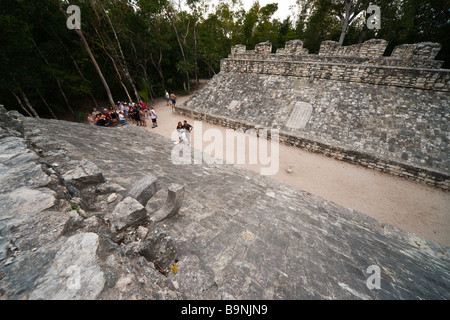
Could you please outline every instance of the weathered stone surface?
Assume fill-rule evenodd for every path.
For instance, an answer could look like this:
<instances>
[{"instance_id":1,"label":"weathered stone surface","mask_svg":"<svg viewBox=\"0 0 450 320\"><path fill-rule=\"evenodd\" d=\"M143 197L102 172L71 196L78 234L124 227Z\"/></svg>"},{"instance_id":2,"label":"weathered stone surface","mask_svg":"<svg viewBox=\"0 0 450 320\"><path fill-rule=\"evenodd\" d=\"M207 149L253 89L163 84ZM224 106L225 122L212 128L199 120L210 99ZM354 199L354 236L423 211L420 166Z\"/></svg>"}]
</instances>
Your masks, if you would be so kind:
<instances>
[{"instance_id":1,"label":"weathered stone surface","mask_svg":"<svg viewBox=\"0 0 450 320\"><path fill-rule=\"evenodd\" d=\"M110 217L112 228L115 232L120 231L128 227L132 226L136 226L148 220L147 213L145 209L138 201L131 197L127 197L116 206Z\"/></svg>"},{"instance_id":2,"label":"weathered stone surface","mask_svg":"<svg viewBox=\"0 0 450 320\"><path fill-rule=\"evenodd\" d=\"M378 222L368 217L325 200L230 165L175 165L169 161L173 145L169 140L137 127L128 126L119 137L115 130L59 121L26 118L24 122L25 128L39 126L42 135L50 136L58 144L63 144L71 156L83 156L96 163L108 180L128 188L149 172L158 177L164 190L184 176L185 198L178 215L156 224L175 244L178 273L163 275L145 258L140 255L140 244L135 249L134 257L127 257L110 238L108 226L99 226L99 246L97 251L105 282L98 299L414 299L449 299L447 275L450 249ZM23 264L36 267L35 279L42 277L42 267L35 264L45 265L45 272L65 241L63 237L53 243L53 251L35 251ZM370 265L378 265L381 270L381 290L370 290L366 285L369 275L366 271ZM114 141L121 146L120 150L111 145L97 143L96 139L103 141ZM130 228L126 232L133 232L129 240L138 242L136 229ZM10 266L11 270L24 257L20 253ZM174 263L168 249L168 266ZM19 273L17 279L30 279L23 273ZM110 152L114 152L114 165L112 165ZM130 172L130 161L136 164ZM150 232L142 243L150 239ZM74 134L67 135L68 130Z\"/></svg>"},{"instance_id":3,"label":"weathered stone surface","mask_svg":"<svg viewBox=\"0 0 450 320\"><path fill-rule=\"evenodd\" d=\"M99 242L98 235L91 233L86 233L73 236L67 240L62 248L57 253L47 272L42 278L38 280L36 288L29 297L33 300L39 299L46 300L87 300L96 299L103 289L105 282L104 275L99 266L96 252Z\"/></svg>"},{"instance_id":4,"label":"weathered stone surface","mask_svg":"<svg viewBox=\"0 0 450 320\"><path fill-rule=\"evenodd\" d=\"M285 49L279 49L275 55L265 50L247 50L239 45L232 47L230 58L221 60L221 73L214 78L207 87L185 105L175 107L178 113L235 129L240 128L247 130L260 126L281 130L280 141L334 158L450 190L448 134L448 106L450 87L450 70L440 68L443 62L434 60L442 46L437 43L406 44L396 47L390 57L382 56L388 43L381 39L373 39L360 44L342 47L336 41L323 41L318 55L296 52L292 46L302 46L301 42L287 43ZM305 104L313 106L302 119L296 119L300 114L297 104ZM246 105L246 108L229 108L230 103L234 105ZM267 48L268 44L262 43L256 47ZM399 170L391 169L391 165L397 166Z\"/></svg>"},{"instance_id":5,"label":"weathered stone surface","mask_svg":"<svg viewBox=\"0 0 450 320\"><path fill-rule=\"evenodd\" d=\"M86 160L82 160L77 163L73 163L73 169L69 170L62 175L65 181L70 182L76 184L88 184L103 183L105 180L102 173L98 167L93 163Z\"/></svg>"},{"instance_id":6,"label":"weathered stone surface","mask_svg":"<svg viewBox=\"0 0 450 320\"><path fill-rule=\"evenodd\" d=\"M133 185L129 192L128 191L127 197L131 197L135 199L144 206L145 206L152 196L158 191L159 187L157 178L152 176L145 176Z\"/></svg>"},{"instance_id":7,"label":"weathered stone surface","mask_svg":"<svg viewBox=\"0 0 450 320\"><path fill-rule=\"evenodd\" d=\"M215 278L214 272L206 266L207 264L196 255L190 255L185 257L182 261L177 262L178 271L175 275L171 270L168 275L168 278L181 299L196 300L200 299L198 293L201 293L202 299L209 300L214 300L227 298L220 291Z\"/></svg>"},{"instance_id":8,"label":"weathered stone surface","mask_svg":"<svg viewBox=\"0 0 450 320\"><path fill-rule=\"evenodd\" d=\"M62 279L49 275L53 272L64 273L64 267L59 264L64 264L64 256L73 255L72 259L81 259L89 264L89 248L85 251L86 245L80 252L70 246L71 241L65 242L64 234L72 233L82 226L82 219L75 210L69 213L54 211L67 203L65 187L61 185L51 165L30 148L29 131L25 131L21 124L12 118L6 118L0 107L0 239L0 295L5 299L28 299L34 290L33 298L42 299L70 299L75 298L86 299L94 296L103 289L92 270L87 270L88 286L84 285L87 292L68 294ZM40 130L34 129L30 135L37 138L41 134ZM49 265L52 261L55 269L47 273ZM25 119L21 115L16 115L21 122ZM41 285L37 290L36 286L38 280ZM60 250L66 245L66 253ZM57 261L53 261L57 255Z\"/></svg>"},{"instance_id":9,"label":"weathered stone surface","mask_svg":"<svg viewBox=\"0 0 450 320\"><path fill-rule=\"evenodd\" d=\"M144 239L145 239L149 231L149 229L145 227L141 226L139 226L136 231L136 233L138 238L143 240Z\"/></svg>"},{"instance_id":10,"label":"weathered stone surface","mask_svg":"<svg viewBox=\"0 0 450 320\"><path fill-rule=\"evenodd\" d=\"M64 227L63 233L64 235L68 235L72 234L76 231L84 226L84 222L83 218L79 215L77 211L73 210L68 213L69 217L69 219L66 223Z\"/></svg>"},{"instance_id":11,"label":"weathered stone surface","mask_svg":"<svg viewBox=\"0 0 450 320\"><path fill-rule=\"evenodd\" d=\"M25 187L21 187L11 192L0 194L0 221L6 221L9 223L17 223L27 218L28 215L48 209L54 206L56 201L55 193L52 190L44 188L38 189L32 189Z\"/></svg>"},{"instance_id":12,"label":"weathered stone surface","mask_svg":"<svg viewBox=\"0 0 450 320\"><path fill-rule=\"evenodd\" d=\"M117 194L113 193L114 194L109 195L107 199L107 203L111 203L115 201L117 198Z\"/></svg>"},{"instance_id":13,"label":"weathered stone surface","mask_svg":"<svg viewBox=\"0 0 450 320\"><path fill-rule=\"evenodd\" d=\"M36 154L29 150L23 138L9 135L8 137L0 138L0 170L4 173L0 175L0 193L3 193L14 190L20 187L25 186L32 188L36 188L46 186L51 180L49 176L44 173L39 163Z\"/></svg>"},{"instance_id":14,"label":"weathered stone surface","mask_svg":"<svg viewBox=\"0 0 450 320\"><path fill-rule=\"evenodd\" d=\"M45 274L48 264L53 258L61 243L60 239L65 225L69 219L68 214L52 211L22 214L22 221L0 223L0 243L7 244L6 248L13 243L16 249L13 253L11 250L1 250L0 257L0 274L2 274L2 279L0 279L0 291L5 293L5 298L26 298L35 287L34 282L40 277ZM11 261L11 265L4 264L7 259Z\"/></svg>"},{"instance_id":15,"label":"weathered stone surface","mask_svg":"<svg viewBox=\"0 0 450 320\"><path fill-rule=\"evenodd\" d=\"M153 226L149 231L140 249L139 253L144 256L147 261L154 263L156 269L163 273L167 273L170 265L174 263L177 253L175 245L175 241L164 231L157 226Z\"/></svg>"},{"instance_id":16,"label":"weathered stone surface","mask_svg":"<svg viewBox=\"0 0 450 320\"><path fill-rule=\"evenodd\" d=\"M319 55L292 52L292 44L287 43L285 49L278 50L276 54L270 54L271 44L267 43L256 44L255 50L247 50L237 45L231 50L231 54L228 59L221 59L221 71L226 72L255 73L273 75L304 77L314 79L333 80L371 84L449 92L450 88L448 80L450 76L449 70L444 69L438 70L442 64L442 61L433 61L442 46L438 43L422 43L410 45L403 45L395 49L391 57L382 56L388 43L381 39L373 39L361 44L346 46L340 46L336 41L324 41L321 46Z\"/></svg>"},{"instance_id":17,"label":"weathered stone surface","mask_svg":"<svg viewBox=\"0 0 450 320\"><path fill-rule=\"evenodd\" d=\"M168 190L168 195L166 200L162 208L158 210L155 214L150 217L153 221L159 222L173 217L177 214L181 207L183 203L185 192L184 187L180 185L176 184L171 184Z\"/></svg>"},{"instance_id":18,"label":"weathered stone surface","mask_svg":"<svg viewBox=\"0 0 450 320\"><path fill-rule=\"evenodd\" d=\"M168 197L168 190L164 189L162 189L155 193L155 194L147 203L145 207L150 216L154 215L156 212L162 208Z\"/></svg>"},{"instance_id":19,"label":"weathered stone surface","mask_svg":"<svg viewBox=\"0 0 450 320\"><path fill-rule=\"evenodd\" d=\"M324 155L433 185L445 189L450 189L450 150L448 146L449 93L382 86L331 80L312 80L301 77L230 72L221 72L211 80L209 84L183 105L175 107L178 113L204 121L219 124L233 129L254 130L258 127L280 130L280 142ZM227 108L234 100L245 106L231 110ZM397 165L396 169L387 165Z\"/></svg>"},{"instance_id":20,"label":"weathered stone surface","mask_svg":"<svg viewBox=\"0 0 450 320\"><path fill-rule=\"evenodd\" d=\"M11 116L4 107L3 105L0 105L0 128L1 128L0 132L6 130L4 131L8 131L11 133L14 131L22 136L24 135L24 129L22 125Z\"/></svg>"}]
</instances>

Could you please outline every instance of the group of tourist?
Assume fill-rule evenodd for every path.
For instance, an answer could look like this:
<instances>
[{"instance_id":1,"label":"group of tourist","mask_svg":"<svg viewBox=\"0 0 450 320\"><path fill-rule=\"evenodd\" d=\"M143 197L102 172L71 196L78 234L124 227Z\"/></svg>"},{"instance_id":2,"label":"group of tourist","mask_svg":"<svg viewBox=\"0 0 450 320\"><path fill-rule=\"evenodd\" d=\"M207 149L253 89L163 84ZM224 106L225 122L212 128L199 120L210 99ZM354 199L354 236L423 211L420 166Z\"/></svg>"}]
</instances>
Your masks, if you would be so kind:
<instances>
[{"instance_id":1,"label":"group of tourist","mask_svg":"<svg viewBox=\"0 0 450 320\"><path fill-rule=\"evenodd\" d=\"M169 106L169 105L172 106L172 111L173 111L176 104L176 98L177 98L175 94L173 93L169 95L168 91L165 91L165 93L166 105Z\"/></svg>"},{"instance_id":2,"label":"group of tourist","mask_svg":"<svg viewBox=\"0 0 450 320\"><path fill-rule=\"evenodd\" d=\"M128 124L129 121L139 126L147 127L147 119L152 120L152 128L157 127L157 115L155 110L150 106L149 108L144 102L136 103L130 100L130 103L118 101L114 109L112 106L109 110L103 107L98 111L95 107L92 112L87 115L89 122L95 125L101 126L112 127L123 126Z\"/></svg>"},{"instance_id":3,"label":"group of tourist","mask_svg":"<svg viewBox=\"0 0 450 320\"><path fill-rule=\"evenodd\" d=\"M114 127L124 126L131 122L138 126L147 126L147 120L152 120L152 128L158 127L157 121L158 117L155 110L150 106L148 107L144 102L136 103L130 100L130 103L118 101L114 108L112 107L108 109L102 106L99 111L95 107L92 113L88 113L87 117L90 123L97 126ZM183 123L178 121L177 129L179 140L176 144L184 142L190 145L190 134L193 128L185 119ZM173 111L176 104L176 94L170 94L165 90L165 97L167 106L171 106Z\"/></svg>"},{"instance_id":4,"label":"group of tourist","mask_svg":"<svg viewBox=\"0 0 450 320\"><path fill-rule=\"evenodd\" d=\"M175 144L184 143L188 143L186 144L190 145L191 141L190 135L191 137L191 131L193 130L193 126L189 125L185 119L183 124L180 120L180 122L178 122L176 130L177 130L179 140L175 142Z\"/></svg>"},{"instance_id":5,"label":"group of tourist","mask_svg":"<svg viewBox=\"0 0 450 320\"><path fill-rule=\"evenodd\" d=\"M120 126L126 124L126 122L122 114L116 110L111 107L109 110L101 106L100 110L97 110L97 108L94 108L92 113L87 113L87 118L90 123L95 125L109 127L113 127Z\"/></svg>"}]
</instances>

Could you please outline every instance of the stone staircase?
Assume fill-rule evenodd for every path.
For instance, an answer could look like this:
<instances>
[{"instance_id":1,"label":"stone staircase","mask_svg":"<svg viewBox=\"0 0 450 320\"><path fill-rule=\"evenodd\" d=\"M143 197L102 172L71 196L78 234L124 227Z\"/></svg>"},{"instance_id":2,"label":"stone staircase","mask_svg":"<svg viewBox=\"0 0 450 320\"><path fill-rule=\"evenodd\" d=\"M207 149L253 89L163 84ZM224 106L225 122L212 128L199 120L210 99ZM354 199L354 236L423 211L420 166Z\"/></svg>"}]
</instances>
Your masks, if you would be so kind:
<instances>
[{"instance_id":1,"label":"stone staircase","mask_svg":"<svg viewBox=\"0 0 450 320\"><path fill-rule=\"evenodd\" d=\"M105 128L69 122L24 117L11 112L23 126L24 135L11 129L2 129L0 137L2 150L17 150L15 159L26 159L23 165L3 152L0 174L1 193L0 237L0 296L5 299L166 299L173 300L196 299L259 299L288 300L311 299L450 299L449 258L450 250L435 243L377 221L362 214L231 165L176 165L171 162L172 141L131 124L122 128ZM172 184L184 187L184 200L177 214L169 219L126 230L119 242L112 234L106 219L138 181L149 175L157 178L161 189L146 208L161 207ZM51 172L70 163L87 161L99 169L104 181L99 180L85 188L78 187L81 213L75 214L71 206L76 195ZM138 247L151 237L165 243L157 250L176 249L177 273L169 269L160 270L157 264L149 262ZM42 204L32 209L10 202L5 205L4 199L21 199ZM371 287L370 265L380 269L379 289ZM32 179L19 179L26 171L20 165L36 171ZM23 195L20 189L26 187L32 191ZM114 192L118 198L108 204ZM17 175L15 185L10 175ZM38 201L40 193L46 201ZM144 227L148 235L142 235Z\"/></svg>"}]
</instances>

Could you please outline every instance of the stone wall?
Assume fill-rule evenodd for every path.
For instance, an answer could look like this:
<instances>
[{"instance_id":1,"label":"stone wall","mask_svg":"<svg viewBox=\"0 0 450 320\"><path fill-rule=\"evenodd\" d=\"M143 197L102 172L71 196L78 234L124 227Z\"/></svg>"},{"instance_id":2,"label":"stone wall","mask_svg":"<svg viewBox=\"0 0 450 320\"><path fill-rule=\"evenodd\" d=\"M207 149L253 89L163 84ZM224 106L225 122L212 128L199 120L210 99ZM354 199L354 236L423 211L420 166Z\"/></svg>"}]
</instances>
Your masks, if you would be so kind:
<instances>
[{"instance_id":1,"label":"stone wall","mask_svg":"<svg viewBox=\"0 0 450 320\"><path fill-rule=\"evenodd\" d=\"M338 48L327 41L319 55L309 55L300 50L302 42L291 43L289 49L279 50L277 54L270 53L269 44L265 43L253 52L247 52L243 46L234 47L230 58L222 60L222 71L210 81L208 86L183 105L176 108L179 113L235 129L268 128L280 130L282 142L331 157L450 190L449 129L449 70L431 68L435 50L440 45L408 45L395 51L395 57L381 57L387 42L377 40L347 49ZM415 52L416 58L398 58L407 52ZM428 49L430 59L424 59L424 53ZM430 68L412 67L426 65ZM328 54L341 54L334 57Z\"/></svg>"},{"instance_id":2,"label":"stone wall","mask_svg":"<svg viewBox=\"0 0 450 320\"><path fill-rule=\"evenodd\" d=\"M344 47L340 46L336 42L328 41L323 42L318 55L309 55L303 47L303 43L299 39L288 43L285 49L278 49L276 54L271 53L272 48L271 44L267 42L257 45L255 50L246 51L244 46L239 45L232 48L232 53L228 59L221 60L221 71L266 74L336 80L420 89L450 92L450 70L444 69L439 69L443 62L433 60L441 48L441 44L431 43L423 43L411 45L403 45L395 48L393 54L389 57L382 57L388 43L383 40L370 40L362 44Z\"/></svg>"},{"instance_id":3,"label":"stone wall","mask_svg":"<svg viewBox=\"0 0 450 320\"><path fill-rule=\"evenodd\" d=\"M373 39L364 43L348 46L340 46L338 42L332 41L326 41L322 42L320 48L319 55L345 56L371 57L381 57L385 51L388 44L388 42L384 40Z\"/></svg>"}]
</instances>

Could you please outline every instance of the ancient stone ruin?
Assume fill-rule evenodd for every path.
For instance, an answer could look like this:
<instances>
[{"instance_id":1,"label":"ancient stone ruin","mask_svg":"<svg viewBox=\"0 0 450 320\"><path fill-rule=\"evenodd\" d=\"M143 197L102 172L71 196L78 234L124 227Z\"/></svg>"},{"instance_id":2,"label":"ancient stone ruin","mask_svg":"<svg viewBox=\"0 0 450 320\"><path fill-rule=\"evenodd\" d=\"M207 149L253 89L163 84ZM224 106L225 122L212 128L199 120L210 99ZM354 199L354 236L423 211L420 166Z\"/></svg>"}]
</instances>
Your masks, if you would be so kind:
<instances>
[{"instance_id":1,"label":"ancient stone ruin","mask_svg":"<svg viewBox=\"0 0 450 320\"><path fill-rule=\"evenodd\" d=\"M394 227L324 199L230 164L176 165L171 160L173 144L170 140L139 127L109 128L70 122L28 117L0 106L0 299L42 299L239 300L360 299L450 299L448 276L450 248ZM343 49L332 43L325 43L319 55L307 55L300 41L292 41L276 54L271 54L271 43L262 43L252 53L237 45L229 58L222 61L222 72L202 91L186 105L177 107L178 112L233 128L278 128L283 142L347 161L423 181L448 190L448 70L439 70L440 63L430 58L438 51L435 43L398 47L392 57L382 57L384 41L374 41ZM374 274L368 271L374 266L380 269L378 288L369 285Z\"/></svg>"},{"instance_id":2,"label":"ancient stone ruin","mask_svg":"<svg viewBox=\"0 0 450 320\"><path fill-rule=\"evenodd\" d=\"M450 186L449 128L450 70L440 68L443 62L434 60L442 45L435 43L422 43L397 46L390 56L383 56L387 46L387 41L375 39L358 45L340 46L335 41L325 41L321 45L319 54L309 54L300 40L288 41L285 47L272 54L272 45L268 42L257 44L254 50L248 50L242 45L234 46L228 58L221 61L221 72L213 78L210 84L184 105L175 107L178 113L231 128L244 130L255 129L278 129L281 142L348 162L449 190Z\"/></svg>"},{"instance_id":3,"label":"ancient stone ruin","mask_svg":"<svg viewBox=\"0 0 450 320\"><path fill-rule=\"evenodd\" d=\"M157 222L174 217L181 207L184 197L184 187L174 184L169 187L168 193L162 190L157 178L149 175L144 176L127 191L119 185L107 181L98 167L91 161L74 159L59 145L42 135L39 129L26 130L22 124L23 116L16 112L10 114L0 105L1 153L2 165L0 200L0 296L7 299L96 299L108 283L107 277L120 277L124 271L117 261L125 258L131 266L138 257L145 259L153 269L166 276L177 259L177 253L174 242ZM98 255L103 256L103 263Z\"/></svg>"}]
</instances>

